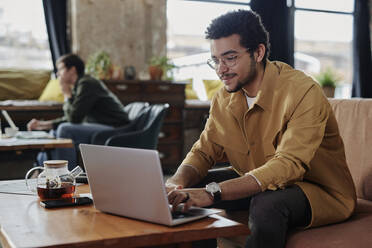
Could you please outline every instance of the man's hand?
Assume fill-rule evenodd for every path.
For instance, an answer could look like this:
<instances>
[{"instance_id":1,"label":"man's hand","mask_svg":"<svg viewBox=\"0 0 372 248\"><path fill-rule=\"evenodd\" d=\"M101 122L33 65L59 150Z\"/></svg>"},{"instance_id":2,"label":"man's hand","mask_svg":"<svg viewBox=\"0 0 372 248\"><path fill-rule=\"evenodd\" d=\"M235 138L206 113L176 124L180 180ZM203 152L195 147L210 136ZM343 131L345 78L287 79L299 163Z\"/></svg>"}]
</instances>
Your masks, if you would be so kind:
<instances>
[{"instance_id":1,"label":"man's hand","mask_svg":"<svg viewBox=\"0 0 372 248\"><path fill-rule=\"evenodd\" d=\"M172 182L169 181L171 180L167 180L166 184L165 182L166 192L169 193L174 190L179 189L183 189L183 186L181 185L176 184Z\"/></svg>"},{"instance_id":2,"label":"man's hand","mask_svg":"<svg viewBox=\"0 0 372 248\"><path fill-rule=\"evenodd\" d=\"M73 85L70 84L65 82L61 82L64 80L59 80L60 84L61 90L63 94L66 98L70 98L72 94L72 91Z\"/></svg>"},{"instance_id":3,"label":"man's hand","mask_svg":"<svg viewBox=\"0 0 372 248\"><path fill-rule=\"evenodd\" d=\"M197 172L195 168L194 168L190 165L182 165L178 167L177 171L172 177L167 180L165 184L167 193L171 192L173 190L178 189L182 189L186 187L189 187L198 183L201 179L200 175Z\"/></svg>"},{"instance_id":4,"label":"man's hand","mask_svg":"<svg viewBox=\"0 0 372 248\"><path fill-rule=\"evenodd\" d=\"M52 122L50 121L43 121L35 119L33 119L27 123L27 129L28 131L37 130L48 130L52 129Z\"/></svg>"},{"instance_id":5,"label":"man's hand","mask_svg":"<svg viewBox=\"0 0 372 248\"><path fill-rule=\"evenodd\" d=\"M193 189L189 188L187 189L176 189L172 191L168 194L168 200L171 205L172 205L172 209L174 212L177 208L179 204L184 203L183 209L181 210L185 211L188 211L191 206L203 207L208 206L213 204L213 200L210 194L205 191L205 189L201 188L197 188Z\"/></svg>"},{"instance_id":6,"label":"man's hand","mask_svg":"<svg viewBox=\"0 0 372 248\"><path fill-rule=\"evenodd\" d=\"M29 131L33 130L37 130L37 129L39 125L39 120L35 119L30 120L27 124L27 130Z\"/></svg>"}]
</instances>

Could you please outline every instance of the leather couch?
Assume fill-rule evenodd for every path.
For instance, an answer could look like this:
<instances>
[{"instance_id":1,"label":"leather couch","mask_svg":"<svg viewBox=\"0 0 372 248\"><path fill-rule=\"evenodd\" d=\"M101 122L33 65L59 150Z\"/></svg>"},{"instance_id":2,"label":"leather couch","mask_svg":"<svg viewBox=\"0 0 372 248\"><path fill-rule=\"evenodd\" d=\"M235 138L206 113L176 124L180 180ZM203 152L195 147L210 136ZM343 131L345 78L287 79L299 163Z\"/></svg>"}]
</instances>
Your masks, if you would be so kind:
<instances>
[{"instance_id":1,"label":"leather couch","mask_svg":"<svg viewBox=\"0 0 372 248\"><path fill-rule=\"evenodd\" d=\"M289 233L287 240L286 248L333 248L354 247L363 248L372 247L372 99L329 99L339 125L340 132L344 142L347 162L355 184L358 198L355 212L349 219L344 222L302 230L295 230ZM244 247L245 237L239 236L231 238L222 238L218 239L218 247ZM225 213L227 217L246 224L248 223L248 216L246 212L233 212L231 213Z\"/></svg>"}]
</instances>

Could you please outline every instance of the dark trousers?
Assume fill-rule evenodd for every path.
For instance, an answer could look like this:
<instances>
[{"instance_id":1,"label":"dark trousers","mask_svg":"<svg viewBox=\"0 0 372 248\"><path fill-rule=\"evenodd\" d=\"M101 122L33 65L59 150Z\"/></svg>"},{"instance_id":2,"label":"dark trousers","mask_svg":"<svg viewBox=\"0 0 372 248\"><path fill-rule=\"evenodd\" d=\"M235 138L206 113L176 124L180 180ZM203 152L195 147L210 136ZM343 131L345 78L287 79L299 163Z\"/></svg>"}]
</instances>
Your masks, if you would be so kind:
<instances>
[{"instance_id":1,"label":"dark trousers","mask_svg":"<svg viewBox=\"0 0 372 248\"><path fill-rule=\"evenodd\" d=\"M279 189L275 191L268 190L254 195L248 198L230 201L223 201L210 207L225 209L226 211L243 210L249 211L249 227L252 233L247 237L246 248L285 247L287 231L293 228L307 226L311 220L311 209L308 201L304 193L297 185L293 185L284 189ZM196 187L203 187L210 182L220 182L240 176L231 169L220 169L210 170L207 176ZM195 247L216 247L216 242L209 240L204 243L195 243Z\"/></svg>"}]
</instances>

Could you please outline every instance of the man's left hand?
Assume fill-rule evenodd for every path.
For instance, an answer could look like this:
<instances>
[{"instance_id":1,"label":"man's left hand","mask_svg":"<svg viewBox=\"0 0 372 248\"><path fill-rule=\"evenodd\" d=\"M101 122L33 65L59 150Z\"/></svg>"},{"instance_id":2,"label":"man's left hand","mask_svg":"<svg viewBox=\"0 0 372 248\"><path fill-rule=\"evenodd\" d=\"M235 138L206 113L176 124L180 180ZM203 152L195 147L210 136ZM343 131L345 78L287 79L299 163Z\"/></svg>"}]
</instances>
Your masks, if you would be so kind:
<instances>
[{"instance_id":1,"label":"man's left hand","mask_svg":"<svg viewBox=\"0 0 372 248\"><path fill-rule=\"evenodd\" d=\"M68 98L70 98L72 94L72 91L73 85L69 84L65 82L62 82L60 79L60 84L61 90L64 96Z\"/></svg>"},{"instance_id":2,"label":"man's left hand","mask_svg":"<svg viewBox=\"0 0 372 248\"><path fill-rule=\"evenodd\" d=\"M184 211L188 211L188 209L192 206L203 207L208 206L213 204L213 200L211 195L205 191L206 190L202 188L192 189L188 188L190 189L176 189L169 192L168 196L168 200L171 205L172 203L172 209L174 212L177 208L179 204L184 203L183 210Z\"/></svg>"}]
</instances>

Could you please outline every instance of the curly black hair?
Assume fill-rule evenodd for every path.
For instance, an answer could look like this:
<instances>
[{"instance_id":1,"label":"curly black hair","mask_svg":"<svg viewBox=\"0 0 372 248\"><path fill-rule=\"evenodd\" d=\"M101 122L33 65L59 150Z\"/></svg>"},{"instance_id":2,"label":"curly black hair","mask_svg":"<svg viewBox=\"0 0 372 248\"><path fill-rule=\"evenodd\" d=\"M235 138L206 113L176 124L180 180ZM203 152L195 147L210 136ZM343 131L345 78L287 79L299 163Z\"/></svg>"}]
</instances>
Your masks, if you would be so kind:
<instances>
[{"instance_id":1,"label":"curly black hair","mask_svg":"<svg viewBox=\"0 0 372 248\"><path fill-rule=\"evenodd\" d=\"M71 67L75 67L78 75L80 77L84 76L85 66L84 62L78 55L70 53L71 54L66 54L58 58L58 59L55 64L64 63L65 68L70 69Z\"/></svg>"},{"instance_id":2,"label":"curly black hair","mask_svg":"<svg viewBox=\"0 0 372 248\"><path fill-rule=\"evenodd\" d=\"M240 37L240 44L244 47L250 50L251 54L258 48L259 44L263 44L266 48L265 54L263 58L264 65L266 63L266 59L269 55L270 49L269 34L265 28L262 23L261 18L258 14L252 11L239 9L239 10L229 12L218 17L214 19L208 27L205 33L206 35L206 39L213 40L218 39L223 37L227 37L234 34L238 34Z\"/></svg>"}]
</instances>

